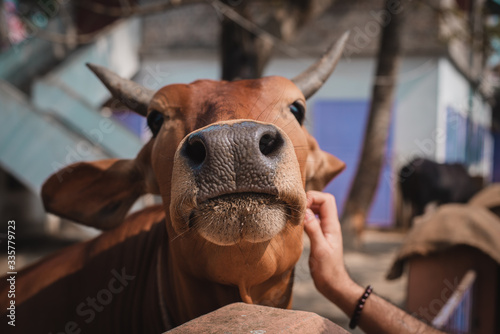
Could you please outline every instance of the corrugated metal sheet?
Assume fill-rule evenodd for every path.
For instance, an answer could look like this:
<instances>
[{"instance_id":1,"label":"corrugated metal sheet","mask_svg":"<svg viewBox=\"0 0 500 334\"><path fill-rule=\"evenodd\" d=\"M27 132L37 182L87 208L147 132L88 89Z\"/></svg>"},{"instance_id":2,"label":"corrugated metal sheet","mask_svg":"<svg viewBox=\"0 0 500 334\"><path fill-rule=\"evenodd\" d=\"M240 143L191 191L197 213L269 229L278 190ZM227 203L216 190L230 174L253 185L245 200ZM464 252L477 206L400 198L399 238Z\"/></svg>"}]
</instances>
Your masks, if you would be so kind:
<instances>
[{"instance_id":1,"label":"corrugated metal sheet","mask_svg":"<svg viewBox=\"0 0 500 334\"><path fill-rule=\"evenodd\" d=\"M95 160L113 157L124 158L134 158L142 146L140 138L114 119L102 116L99 112L99 106L110 96L105 88L84 64L90 62L106 66L124 77L131 77L139 68L138 52L140 36L140 22L137 18L117 23L108 33L102 35L93 44L83 47L67 58L47 75L34 81L31 100L12 85L4 81L0 81L0 165L15 176L37 194L46 178L64 166L81 160Z\"/></svg>"},{"instance_id":2,"label":"corrugated metal sheet","mask_svg":"<svg viewBox=\"0 0 500 334\"><path fill-rule=\"evenodd\" d=\"M66 86L64 90L62 88L46 83L36 85L36 106L48 114L55 115L76 133L85 138L94 144L100 146L111 156L122 158L134 158L143 145L137 136L117 122L109 118L104 117L95 109L75 92L71 91ZM104 90L101 86L97 88Z\"/></svg>"},{"instance_id":3,"label":"corrugated metal sheet","mask_svg":"<svg viewBox=\"0 0 500 334\"><path fill-rule=\"evenodd\" d=\"M89 69L84 65L89 62L106 66L117 73L127 78L136 73L139 67L138 51L140 36L140 22L136 18L118 23L109 33L98 38L95 43L86 46L70 56L59 66L42 78L35 80L32 91L32 102L37 109L56 115L68 125L71 129L95 144L101 146L111 156L123 158L133 158L142 146L140 138L114 120L103 117L97 111L99 107L110 95L106 89Z\"/></svg>"},{"instance_id":4,"label":"corrugated metal sheet","mask_svg":"<svg viewBox=\"0 0 500 334\"><path fill-rule=\"evenodd\" d=\"M37 194L46 178L67 164L82 160L93 160L109 158L110 156L84 138L67 129L56 117L44 114L33 108L26 97L14 87L4 81L0 81L0 163L2 167L14 175L29 188Z\"/></svg>"}]
</instances>

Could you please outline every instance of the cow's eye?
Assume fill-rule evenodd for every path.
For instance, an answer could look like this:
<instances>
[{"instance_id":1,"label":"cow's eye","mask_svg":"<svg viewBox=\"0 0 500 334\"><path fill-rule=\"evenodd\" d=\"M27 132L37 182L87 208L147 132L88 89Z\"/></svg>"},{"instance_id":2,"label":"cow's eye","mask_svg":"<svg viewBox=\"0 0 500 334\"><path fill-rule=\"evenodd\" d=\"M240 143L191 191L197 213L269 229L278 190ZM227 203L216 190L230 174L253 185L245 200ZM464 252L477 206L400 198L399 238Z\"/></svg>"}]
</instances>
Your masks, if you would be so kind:
<instances>
[{"instance_id":1,"label":"cow's eye","mask_svg":"<svg viewBox=\"0 0 500 334\"><path fill-rule=\"evenodd\" d=\"M156 110L152 110L154 111L151 111L147 118L147 123L152 132L153 136L153 137L157 135L162 126L164 121L164 117L163 114Z\"/></svg>"},{"instance_id":2,"label":"cow's eye","mask_svg":"<svg viewBox=\"0 0 500 334\"><path fill-rule=\"evenodd\" d=\"M302 103L301 103L297 101L292 104L289 107L290 110L300 124L302 125L304 120L305 114L305 109Z\"/></svg>"}]
</instances>

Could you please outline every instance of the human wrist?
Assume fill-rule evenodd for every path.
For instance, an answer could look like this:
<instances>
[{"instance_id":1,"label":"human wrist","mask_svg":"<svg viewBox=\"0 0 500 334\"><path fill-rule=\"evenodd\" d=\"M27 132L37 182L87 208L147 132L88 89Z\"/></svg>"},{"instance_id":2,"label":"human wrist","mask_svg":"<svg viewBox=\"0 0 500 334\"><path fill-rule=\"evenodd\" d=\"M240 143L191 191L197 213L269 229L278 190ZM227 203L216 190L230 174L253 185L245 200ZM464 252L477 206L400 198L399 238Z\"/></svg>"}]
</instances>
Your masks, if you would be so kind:
<instances>
[{"instance_id":1,"label":"human wrist","mask_svg":"<svg viewBox=\"0 0 500 334\"><path fill-rule=\"evenodd\" d=\"M349 316L353 309L359 298L364 292L364 288L359 285L352 280L349 276L348 276L341 280L340 280L334 284L332 284L323 288L324 290L323 294L331 301L340 308Z\"/></svg>"}]
</instances>

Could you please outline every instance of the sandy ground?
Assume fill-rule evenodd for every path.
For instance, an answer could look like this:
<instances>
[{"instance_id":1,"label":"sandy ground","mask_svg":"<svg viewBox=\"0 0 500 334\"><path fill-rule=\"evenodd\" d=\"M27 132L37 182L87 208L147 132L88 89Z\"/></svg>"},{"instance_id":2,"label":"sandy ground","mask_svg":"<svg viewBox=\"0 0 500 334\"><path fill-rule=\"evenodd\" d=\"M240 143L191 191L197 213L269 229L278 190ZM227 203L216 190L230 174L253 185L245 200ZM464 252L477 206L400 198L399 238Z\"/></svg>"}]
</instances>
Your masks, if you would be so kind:
<instances>
[{"instance_id":1,"label":"sandy ground","mask_svg":"<svg viewBox=\"0 0 500 334\"><path fill-rule=\"evenodd\" d=\"M400 233L369 230L365 232L362 246L360 250L344 250L344 258L347 269L353 279L362 286L372 285L374 292L400 307L404 306L406 295L407 274L396 280L388 281L384 278L391 265L397 251L404 239L404 234ZM319 293L315 288L308 268L309 242L308 238L304 236L304 251L296 269L296 278L294 288L294 297L293 308L295 309L314 312L329 319L353 333L364 333L358 328L352 331L348 328L349 318L338 308Z\"/></svg>"},{"instance_id":2,"label":"sandy ground","mask_svg":"<svg viewBox=\"0 0 500 334\"><path fill-rule=\"evenodd\" d=\"M400 307L404 305L406 293L406 285L407 279L406 274L394 281L388 281L384 278L395 256L396 251L402 243L405 235L401 233L369 230L365 232L361 250L345 250L345 260L346 266L353 279L362 286L371 284L378 295L383 297ZM349 320L347 316L318 292L315 288L308 268L309 242L308 238L304 235L304 251L295 271L294 299L293 308L316 313L331 320L335 323L347 329ZM18 270L52 252L63 247L70 245L72 241L49 238L51 239L19 240L16 260ZM7 259L3 253L0 259L0 269L5 273L7 266ZM70 231L69 235L75 234L79 231L73 231L73 227L69 227ZM356 329L352 333L363 333L363 331Z\"/></svg>"}]
</instances>

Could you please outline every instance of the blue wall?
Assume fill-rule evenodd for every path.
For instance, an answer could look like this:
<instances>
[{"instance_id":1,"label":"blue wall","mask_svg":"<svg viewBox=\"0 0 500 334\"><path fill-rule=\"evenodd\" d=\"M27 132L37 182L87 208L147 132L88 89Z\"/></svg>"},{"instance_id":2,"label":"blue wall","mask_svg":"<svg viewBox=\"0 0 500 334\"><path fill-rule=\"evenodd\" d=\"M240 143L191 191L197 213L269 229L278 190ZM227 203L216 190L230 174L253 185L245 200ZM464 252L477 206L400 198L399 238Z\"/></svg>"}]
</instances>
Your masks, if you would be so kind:
<instances>
[{"instance_id":1,"label":"blue wall","mask_svg":"<svg viewBox=\"0 0 500 334\"><path fill-rule=\"evenodd\" d=\"M492 182L500 182L500 133L496 132L493 133L494 143L494 152L493 171Z\"/></svg>"},{"instance_id":2,"label":"blue wall","mask_svg":"<svg viewBox=\"0 0 500 334\"><path fill-rule=\"evenodd\" d=\"M456 111L453 107L449 106L447 109L446 150L445 162L450 163L461 163L468 166L480 163L486 159L484 147L486 139L490 131L485 127L471 120L471 117L467 117ZM497 149L495 148L495 154Z\"/></svg>"},{"instance_id":3,"label":"blue wall","mask_svg":"<svg viewBox=\"0 0 500 334\"><path fill-rule=\"evenodd\" d=\"M336 156L345 162L347 167L336 179L327 186L326 191L333 194L336 198L339 209L339 214L341 214L351 184L355 174L358 161L360 157L365 128L367 120L369 105L367 100L317 100L313 107L314 127L314 135L322 149ZM368 218L368 224L374 226L391 226L393 221L393 199L391 169L391 152L393 132L391 127L388 142L386 160L375 199Z\"/></svg>"}]
</instances>

